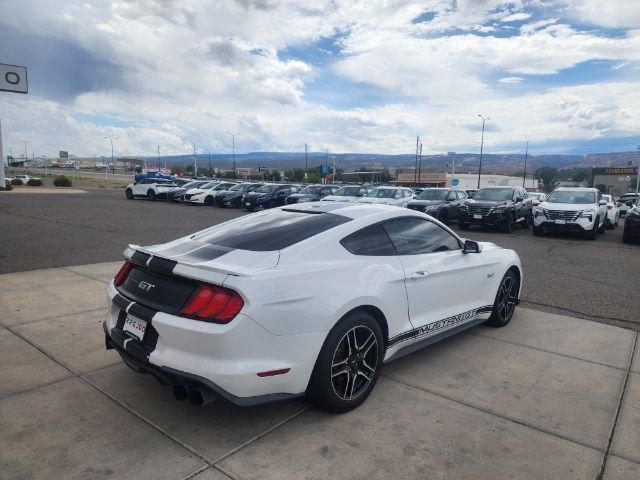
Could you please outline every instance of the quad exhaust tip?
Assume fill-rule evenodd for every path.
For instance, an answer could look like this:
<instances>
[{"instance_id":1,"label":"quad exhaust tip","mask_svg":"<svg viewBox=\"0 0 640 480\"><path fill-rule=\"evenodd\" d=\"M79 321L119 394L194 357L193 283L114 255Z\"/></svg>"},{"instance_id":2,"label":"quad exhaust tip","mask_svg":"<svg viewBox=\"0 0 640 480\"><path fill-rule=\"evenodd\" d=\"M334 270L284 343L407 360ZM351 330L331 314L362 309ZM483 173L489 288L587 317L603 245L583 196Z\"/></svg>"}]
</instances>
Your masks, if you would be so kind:
<instances>
[{"instance_id":1,"label":"quad exhaust tip","mask_svg":"<svg viewBox=\"0 0 640 480\"><path fill-rule=\"evenodd\" d=\"M183 401L188 399L191 404L195 406L203 406L212 402L215 400L215 396L211 390L203 387L197 387L189 388L183 384L175 384L172 389L174 397L179 401Z\"/></svg>"}]
</instances>

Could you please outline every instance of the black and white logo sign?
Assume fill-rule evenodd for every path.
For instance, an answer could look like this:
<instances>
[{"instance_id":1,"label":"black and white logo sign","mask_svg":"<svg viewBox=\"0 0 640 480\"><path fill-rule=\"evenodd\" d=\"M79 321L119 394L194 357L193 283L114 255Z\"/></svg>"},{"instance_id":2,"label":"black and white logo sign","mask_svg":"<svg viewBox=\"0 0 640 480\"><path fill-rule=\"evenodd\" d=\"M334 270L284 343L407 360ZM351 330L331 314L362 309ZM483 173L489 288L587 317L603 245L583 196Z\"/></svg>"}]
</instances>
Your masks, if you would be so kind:
<instances>
[{"instance_id":1,"label":"black and white logo sign","mask_svg":"<svg viewBox=\"0 0 640 480\"><path fill-rule=\"evenodd\" d=\"M0 64L0 91L12 92L25 94L28 93L27 71L26 67L3 64Z\"/></svg>"}]
</instances>

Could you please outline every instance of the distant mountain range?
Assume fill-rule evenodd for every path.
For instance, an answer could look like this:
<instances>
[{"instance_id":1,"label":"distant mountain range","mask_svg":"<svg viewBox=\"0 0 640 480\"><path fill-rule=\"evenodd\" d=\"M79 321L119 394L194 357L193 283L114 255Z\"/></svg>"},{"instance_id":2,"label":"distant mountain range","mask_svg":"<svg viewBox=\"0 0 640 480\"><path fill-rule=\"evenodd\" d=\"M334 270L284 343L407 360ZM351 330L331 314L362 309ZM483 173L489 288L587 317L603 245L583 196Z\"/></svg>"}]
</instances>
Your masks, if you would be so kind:
<instances>
[{"instance_id":1,"label":"distant mountain range","mask_svg":"<svg viewBox=\"0 0 640 480\"><path fill-rule=\"evenodd\" d=\"M416 154L389 155L358 153L327 154L323 152L309 152L307 158L308 167L313 168L326 162L332 166L335 156L335 164L347 171L353 171L365 167L388 168L392 173L398 168L413 168L416 161ZM527 171L532 171L545 165L558 168L624 166L637 165L640 160L640 151L579 155L564 155L560 154L527 156ZM287 170L295 168L305 168L305 154L294 152L253 152L235 155L237 167L253 167L264 166L271 170ZM450 171L452 162L455 161L456 171L464 173L474 173L478 171L480 155L476 153L457 153L437 155L423 155L421 163L423 171ZM483 172L499 174L511 174L524 171L524 155L502 154L484 154L483 159ZM233 165L233 156L229 154L197 154L197 160L200 167L208 168L210 160L212 168L230 169ZM181 156L164 156L160 159L162 166L166 162L167 166L193 164L193 154ZM147 157L150 168L158 161L157 157Z\"/></svg>"}]
</instances>

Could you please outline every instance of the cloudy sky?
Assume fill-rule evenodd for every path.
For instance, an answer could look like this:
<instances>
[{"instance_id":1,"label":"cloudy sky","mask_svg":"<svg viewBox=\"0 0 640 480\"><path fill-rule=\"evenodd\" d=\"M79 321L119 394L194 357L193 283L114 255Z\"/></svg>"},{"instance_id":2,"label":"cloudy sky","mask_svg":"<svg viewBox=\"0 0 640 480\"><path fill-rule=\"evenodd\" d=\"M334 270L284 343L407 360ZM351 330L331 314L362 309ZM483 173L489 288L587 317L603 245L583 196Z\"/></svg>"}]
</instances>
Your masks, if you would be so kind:
<instances>
[{"instance_id":1,"label":"cloudy sky","mask_svg":"<svg viewBox=\"0 0 640 480\"><path fill-rule=\"evenodd\" d=\"M396 153L410 153L415 147L415 135L421 135L426 153L478 150L482 115L487 116L485 143L487 153L520 151L528 138L534 153L635 150L640 138L640 1L634 0L331 0L126 0L122 1L44 0L0 0L0 62L28 66L30 95L0 93L5 150L24 151L23 139L29 140L28 151L52 156L62 149L83 156L110 154L108 135L120 137L115 142L116 154L155 154L158 144L163 154L187 154L195 143L198 152L230 153L232 140L224 131L241 133L236 139L237 151L303 151L305 141L314 151Z\"/></svg>"}]
</instances>

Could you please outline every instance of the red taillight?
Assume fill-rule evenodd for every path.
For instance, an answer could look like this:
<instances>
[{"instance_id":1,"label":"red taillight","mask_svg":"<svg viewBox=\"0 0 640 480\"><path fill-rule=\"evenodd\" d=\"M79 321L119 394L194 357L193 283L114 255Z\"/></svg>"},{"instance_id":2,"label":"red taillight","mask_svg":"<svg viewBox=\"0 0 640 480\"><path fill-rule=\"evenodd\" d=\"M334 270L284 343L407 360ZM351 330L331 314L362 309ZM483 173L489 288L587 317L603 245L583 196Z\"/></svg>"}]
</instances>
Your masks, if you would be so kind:
<instances>
[{"instance_id":1,"label":"red taillight","mask_svg":"<svg viewBox=\"0 0 640 480\"><path fill-rule=\"evenodd\" d=\"M114 278L114 282L115 286L121 286L124 282L125 281L134 265L130 262L126 261Z\"/></svg>"},{"instance_id":2,"label":"red taillight","mask_svg":"<svg viewBox=\"0 0 640 480\"><path fill-rule=\"evenodd\" d=\"M219 323L227 323L233 319L239 312L245 303L237 292L226 288L209 285L200 285L180 312L181 314L207 321L213 321Z\"/></svg>"},{"instance_id":3,"label":"red taillight","mask_svg":"<svg viewBox=\"0 0 640 480\"><path fill-rule=\"evenodd\" d=\"M613 209L613 205L612 204L608 204L607 207L609 210Z\"/></svg>"}]
</instances>

